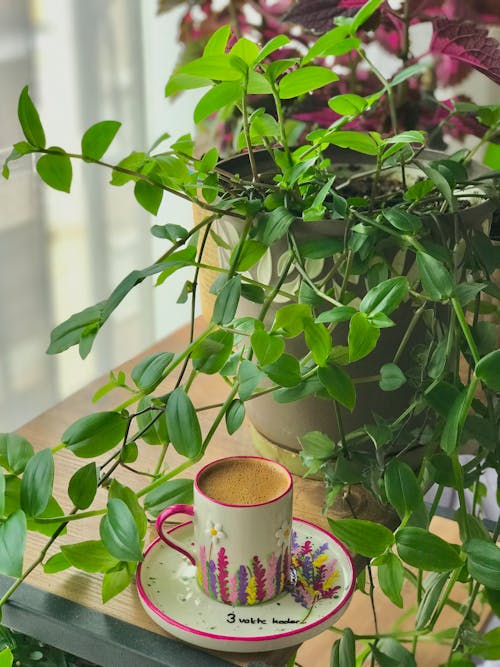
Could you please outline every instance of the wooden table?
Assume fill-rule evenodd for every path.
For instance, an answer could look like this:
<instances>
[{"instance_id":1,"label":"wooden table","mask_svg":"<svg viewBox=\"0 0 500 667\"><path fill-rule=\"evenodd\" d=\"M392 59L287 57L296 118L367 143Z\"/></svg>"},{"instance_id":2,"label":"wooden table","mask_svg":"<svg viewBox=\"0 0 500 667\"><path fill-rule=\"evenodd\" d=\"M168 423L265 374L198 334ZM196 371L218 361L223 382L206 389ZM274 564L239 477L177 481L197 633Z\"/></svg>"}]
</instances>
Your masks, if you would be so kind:
<instances>
[{"instance_id":1,"label":"wooden table","mask_svg":"<svg viewBox=\"0 0 500 667\"><path fill-rule=\"evenodd\" d=\"M54 575L45 574L40 567L30 574L27 583L20 586L4 609L3 623L34 637L106 667L137 667L203 665L283 665L295 649L248 655L202 651L170 638L143 611L133 585L104 606L101 601L101 576L77 571L72 568ZM25 425L18 431L38 449L57 445L65 429L78 418L89 413L116 407L125 397L121 390L114 391L96 404L91 403L92 394L107 380L100 379L92 383ZM327 518L322 514L324 491L322 482L295 478L294 515L327 528ZM254 453L248 426L243 427L231 438L221 424L203 462L233 454ZM67 495L67 483L71 476L82 464L82 460L64 449L55 456L56 468L54 494L67 513L73 506ZM364 494L356 492L350 499L339 499L334 508L335 516L350 517L353 506L358 517L391 523L391 517L383 507L370 507ZM194 403L199 406L217 403L225 398L227 387L219 377L199 376L193 386L191 394ZM58 551L58 544L98 538L98 517L93 520L71 522L67 532L49 552L49 556ZM184 349L188 334L187 328L183 328L146 352L177 351ZM36 558L47 539L37 533L30 533L24 563L25 568ZM154 468L159 448L140 444L141 469ZM144 479L124 469L120 474L120 481L136 489L144 485ZM209 429L214 412L209 410L199 413L203 433ZM168 466L174 466L182 460L173 449L167 455ZM106 495L100 490L92 507L104 507ZM0 581L0 593L6 591L11 581L3 576ZM128 374L138 359L133 359L121 367ZM200 464L185 472L184 476L193 477Z\"/></svg>"}]
</instances>

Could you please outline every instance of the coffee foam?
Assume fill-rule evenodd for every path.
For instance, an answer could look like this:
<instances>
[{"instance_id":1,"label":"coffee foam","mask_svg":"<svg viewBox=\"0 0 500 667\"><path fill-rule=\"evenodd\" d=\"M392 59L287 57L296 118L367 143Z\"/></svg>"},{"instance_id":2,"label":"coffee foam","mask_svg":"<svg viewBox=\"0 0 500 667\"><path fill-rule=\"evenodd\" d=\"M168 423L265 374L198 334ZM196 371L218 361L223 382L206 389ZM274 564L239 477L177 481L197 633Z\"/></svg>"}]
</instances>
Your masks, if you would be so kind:
<instances>
[{"instance_id":1,"label":"coffee foam","mask_svg":"<svg viewBox=\"0 0 500 667\"><path fill-rule=\"evenodd\" d=\"M209 467L200 477L198 481L199 487L204 494L219 502L237 505L253 505L268 502L282 495L289 487L290 479L286 472L271 462L250 458L228 459Z\"/></svg>"}]
</instances>

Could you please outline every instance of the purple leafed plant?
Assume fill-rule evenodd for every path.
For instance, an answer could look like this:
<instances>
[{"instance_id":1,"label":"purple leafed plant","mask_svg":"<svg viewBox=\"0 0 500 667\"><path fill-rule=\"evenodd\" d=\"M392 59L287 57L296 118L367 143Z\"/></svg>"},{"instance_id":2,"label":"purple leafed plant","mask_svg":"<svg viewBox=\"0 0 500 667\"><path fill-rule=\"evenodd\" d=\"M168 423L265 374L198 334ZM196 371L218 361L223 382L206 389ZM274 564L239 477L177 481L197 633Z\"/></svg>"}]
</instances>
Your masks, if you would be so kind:
<instances>
[{"instance_id":1,"label":"purple leafed plant","mask_svg":"<svg viewBox=\"0 0 500 667\"><path fill-rule=\"evenodd\" d=\"M417 71L398 87L395 114L386 103L379 104L349 125L350 129L388 133L394 129L394 114L399 130L420 129L429 132L433 145L442 149L444 135L462 139L468 135L483 136L487 128L466 111L457 112L454 103L468 101L463 95L448 100L438 93L440 88L462 83L473 69L479 71L496 83L500 82L500 50L497 40L488 35L488 27L500 24L500 3L496 0L402 0L399 8L385 0L359 33L362 49L376 45L399 60L399 72L417 62L410 35L417 25L425 25L433 32L426 58L427 67ZM236 25L240 34L260 43L281 34L293 35L288 54L292 58L300 55L301 45L310 44L333 27L335 20L353 17L365 2L360 0L282 0L273 3L269 0L234 0L220 11L213 0L160 0L159 12L182 6L187 7L179 25L179 40L185 45L181 64L201 55L205 44L216 29L228 22ZM339 117L328 105L328 100L335 95L351 93L366 97L380 90L380 81L367 69L359 52L354 50L346 54L330 56L325 62L335 69L342 68L350 74L288 106L285 111L288 117L305 124L304 133L313 126L327 127ZM235 116L223 123L215 123L216 141L229 152L233 151L233 133L239 119Z\"/></svg>"}]
</instances>

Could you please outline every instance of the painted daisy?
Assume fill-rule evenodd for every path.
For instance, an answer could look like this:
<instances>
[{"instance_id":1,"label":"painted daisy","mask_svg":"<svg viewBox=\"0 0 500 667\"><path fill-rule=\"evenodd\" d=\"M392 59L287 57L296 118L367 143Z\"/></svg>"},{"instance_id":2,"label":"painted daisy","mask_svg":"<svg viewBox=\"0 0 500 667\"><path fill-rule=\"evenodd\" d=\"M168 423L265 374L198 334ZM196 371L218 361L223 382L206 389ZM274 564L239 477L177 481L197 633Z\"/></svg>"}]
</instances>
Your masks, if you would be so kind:
<instances>
[{"instance_id":1,"label":"painted daisy","mask_svg":"<svg viewBox=\"0 0 500 667\"><path fill-rule=\"evenodd\" d=\"M216 523L209 521L205 532L210 538L213 545L218 545L219 541L224 539L227 537L225 533L221 524L220 523Z\"/></svg>"},{"instance_id":2,"label":"painted daisy","mask_svg":"<svg viewBox=\"0 0 500 667\"><path fill-rule=\"evenodd\" d=\"M284 547L289 546L290 541L291 529L290 525L287 521L283 521L279 529L276 531L275 536L280 547Z\"/></svg>"}]
</instances>

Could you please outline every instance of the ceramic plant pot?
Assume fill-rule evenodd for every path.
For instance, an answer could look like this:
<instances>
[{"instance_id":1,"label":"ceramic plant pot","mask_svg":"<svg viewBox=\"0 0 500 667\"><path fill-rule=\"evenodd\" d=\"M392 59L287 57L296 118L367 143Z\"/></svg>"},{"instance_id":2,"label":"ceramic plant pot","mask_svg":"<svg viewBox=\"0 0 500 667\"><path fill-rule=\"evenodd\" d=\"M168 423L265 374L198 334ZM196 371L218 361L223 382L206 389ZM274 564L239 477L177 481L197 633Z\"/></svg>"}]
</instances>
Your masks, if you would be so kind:
<instances>
[{"instance_id":1,"label":"ceramic plant pot","mask_svg":"<svg viewBox=\"0 0 500 667\"><path fill-rule=\"evenodd\" d=\"M254 443L261 455L281 461L294 473L305 472L298 454L300 450L299 437L309 431L320 430L336 442L340 438L332 402L316 396L307 397L292 403L279 404L269 394L246 403L246 410L254 430ZM346 432L373 422L373 413L389 419L400 415L411 401L412 389L408 384L391 393L383 392L375 381L356 385L357 401L353 413L343 409L343 421ZM406 302L390 315L397 326L382 329L379 342L374 350L366 357L348 366L352 378L378 375L381 366L392 361L413 314L411 306ZM344 238L345 221L327 220L306 223L298 219L291 228L299 244L308 239ZM275 244L249 273L251 277L267 284L275 284L284 261L287 246L284 240ZM473 228L488 227L494 207L489 201L478 199L460 213L460 224ZM336 149L332 156L332 165L365 170L374 161L369 157L343 149ZM232 249L237 241L243 221L227 216L217 222L216 232ZM403 371L410 367L414 346L425 340L426 325L420 320L412 333L398 364ZM413 266L413 254L388 247L384 257L398 266L400 272L409 275L417 269ZM223 162L224 169L244 177L249 175L248 159L243 155ZM332 263L327 260L306 260L306 268L313 279L327 273ZM335 327L333 346L347 346L348 325L341 323ZM286 341L288 353L299 356L307 351L301 336ZM242 298L238 312L239 316L257 316L260 306ZM256 154L259 173L271 172L272 163L265 152ZM294 293L299 285L300 278L297 272L291 272L284 283L283 289ZM361 299L366 291L364 279L349 284L348 289ZM271 307L266 317L266 323L272 323L277 309L288 302L283 298ZM420 157L424 161L446 158L445 154L425 150ZM218 249L220 266L227 266L231 250ZM474 163L470 168L470 175L478 176L488 171L480 165ZM436 241L440 242L439 231L436 227ZM415 179L422 174L415 169Z\"/></svg>"}]
</instances>

